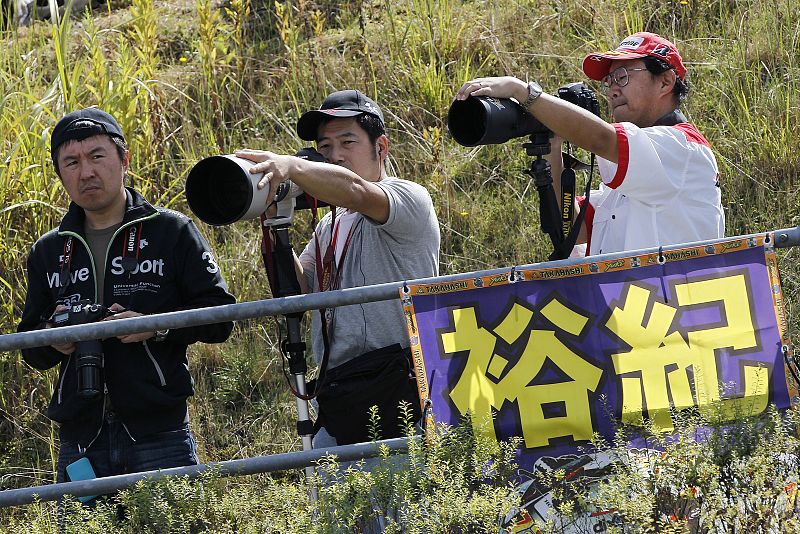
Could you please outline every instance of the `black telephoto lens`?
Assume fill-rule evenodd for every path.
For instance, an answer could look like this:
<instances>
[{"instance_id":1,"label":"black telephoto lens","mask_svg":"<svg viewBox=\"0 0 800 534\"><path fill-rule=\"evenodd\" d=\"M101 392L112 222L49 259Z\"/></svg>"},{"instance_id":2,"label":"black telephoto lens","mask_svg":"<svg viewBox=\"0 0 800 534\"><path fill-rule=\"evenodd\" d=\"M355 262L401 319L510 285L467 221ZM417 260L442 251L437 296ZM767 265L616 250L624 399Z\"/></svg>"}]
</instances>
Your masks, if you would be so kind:
<instances>
[{"instance_id":1,"label":"black telephoto lens","mask_svg":"<svg viewBox=\"0 0 800 534\"><path fill-rule=\"evenodd\" d=\"M96 398L102 393L103 383L102 377L103 355L102 347L100 341L94 340L77 342L75 351L76 357L76 369L78 377L78 395L83 398L90 399Z\"/></svg>"},{"instance_id":2,"label":"black telephoto lens","mask_svg":"<svg viewBox=\"0 0 800 534\"><path fill-rule=\"evenodd\" d=\"M448 129L455 140L460 144L467 147L491 144L501 144L513 138L549 131L540 122L525 110L516 102L510 99L501 99L486 97L470 97L464 100L456 100L452 103L448 113Z\"/></svg>"}]
</instances>

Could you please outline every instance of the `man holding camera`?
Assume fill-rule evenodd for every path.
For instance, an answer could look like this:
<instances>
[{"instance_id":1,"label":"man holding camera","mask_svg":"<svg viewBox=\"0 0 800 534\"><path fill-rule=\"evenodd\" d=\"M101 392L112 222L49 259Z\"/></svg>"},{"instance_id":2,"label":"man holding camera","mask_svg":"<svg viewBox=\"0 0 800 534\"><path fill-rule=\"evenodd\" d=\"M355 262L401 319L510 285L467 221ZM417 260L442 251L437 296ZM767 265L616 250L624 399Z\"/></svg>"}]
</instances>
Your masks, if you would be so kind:
<instances>
[{"instance_id":1,"label":"man holding camera","mask_svg":"<svg viewBox=\"0 0 800 534\"><path fill-rule=\"evenodd\" d=\"M386 167L389 145L382 111L374 101L357 90L330 93L319 109L306 112L298 121L297 130L301 139L314 141L327 162L317 162L293 156L253 150L238 151L236 155L258 163L250 170L252 174L265 173L258 188L269 187L268 199L272 199L280 183L290 180L311 196L337 207L320 221L297 263L298 276L303 291L326 291L437 276L440 232L430 195L424 187L413 182L389 176ZM420 417L420 404L411 368L408 335L400 301L393 300L343 306L314 313L312 320L313 349L321 367L316 393L319 409L318 429L314 441L315 447L369 441L370 406L378 405L382 439L403 435L398 421L398 405L402 400L409 402L414 421Z\"/></svg>"},{"instance_id":2,"label":"man holding camera","mask_svg":"<svg viewBox=\"0 0 800 534\"><path fill-rule=\"evenodd\" d=\"M465 83L454 97L461 100L474 96L515 99L530 113L555 134L551 146L560 148L562 139L598 155L601 181L599 190L592 191L589 203L581 202L574 211L585 210L584 223L577 243L588 243L588 255L609 253L720 238L724 236L724 218L719 187L717 164L708 142L677 108L688 93L685 67L675 44L656 34L641 31L626 38L613 51L589 54L583 61L583 71L589 78L600 81L611 108L614 124L609 124L586 110L543 92L537 82L526 83L514 77L479 78ZM556 149L549 157L553 176L560 176L563 164ZM557 178L553 184L560 199L560 183Z\"/></svg>"},{"instance_id":3,"label":"man holding camera","mask_svg":"<svg viewBox=\"0 0 800 534\"><path fill-rule=\"evenodd\" d=\"M27 264L28 291L18 332L103 319L107 320L234 303L208 245L191 220L181 214L149 204L135 189L124 186L130 158L121 128L111 115L93 107L66 114L56 125L51 136L51 155L56 172L72 202L59 227L42 236L33 246ZM195 342L217 343L226 340L232 330L232 322L132 334L92 342L68 343L22 350L24 361L42 371L61 364L47 416L61 425L57 480L90 478L198 464L194 439L189 428L187 397L193 394L193 382L188 369L187 346Z\"/></svg>"}]
</instances>

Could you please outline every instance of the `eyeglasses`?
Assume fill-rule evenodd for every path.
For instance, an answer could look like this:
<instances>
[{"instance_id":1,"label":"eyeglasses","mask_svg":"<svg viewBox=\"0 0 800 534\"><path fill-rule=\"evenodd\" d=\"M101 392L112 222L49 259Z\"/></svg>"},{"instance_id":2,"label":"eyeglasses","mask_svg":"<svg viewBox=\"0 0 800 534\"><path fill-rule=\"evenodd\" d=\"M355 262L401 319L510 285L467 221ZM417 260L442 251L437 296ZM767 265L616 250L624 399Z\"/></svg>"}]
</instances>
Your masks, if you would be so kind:
<instances>
[{"instance_id":1,"label":"eyeglasses","mask_svg":"<svg viewBox=\"0 0 800 534\"><path fill-rule=\"evenodd\" d=\"M629 72L649 70L645 68L632 68L628 69L624 67L620 67L602 78L601 83L603 94L607 95L613 82L619 87L625 87L629 81Z\"/></svg>"}]
</instances>

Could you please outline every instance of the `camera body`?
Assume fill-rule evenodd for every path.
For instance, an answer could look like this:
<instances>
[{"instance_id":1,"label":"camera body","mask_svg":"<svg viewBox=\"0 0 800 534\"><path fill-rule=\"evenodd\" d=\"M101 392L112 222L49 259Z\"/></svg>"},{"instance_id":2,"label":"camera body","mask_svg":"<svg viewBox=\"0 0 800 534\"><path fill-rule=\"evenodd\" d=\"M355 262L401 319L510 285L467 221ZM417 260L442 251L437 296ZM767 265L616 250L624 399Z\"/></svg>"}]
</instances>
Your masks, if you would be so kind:
<instances>
[{"instance_id":1,"label":"camera body","mask_svg":"<svg viewBox=\"0 0 800 534\"><path fill-rule=\"evenodd\" d=\"M276 205L276 212L275 216L265 219L264 224L270 226L290 223L293 214L296 209L310 209L314 207L320 207L327 206L328 204L317 200L316 206L312 206L308 201L309 198L299 186L290 180L281 183L277 189L274 201ZM324 162L325 158L313 148L305 147L298 151L294 156L313 161L320 162Z\"/></svg>"},{"instance_id":2,"label":"camera body","mask_svg":"<svg viewBox=\"0 0 800 534\"><path fill-rule=\"evenodd\" d=\"M455 100L448 111L448 128L452 136L459 144L469 147L491 144L501 144L513 138L529 135L550 134L548 129L514 100L488 97L470 97L464 100ZM562 86L558 90L558 97L600 116L599 104L594 91L581 81Z\"/></svg>"},{"instance_id":3,"label":"camera body","mask_svg":"<svg viewBox=\"0 0 800 534\"><path fill-rule=\"evenodd\" d=\"M76 370L78 378L78 395L89 400L97 397L103 392L103 385L102 372L104 356L101 344L99 340L76 341L74 354L76 359ZM73 303L66 303L67 309L53 314L51 321L52 327L59 327L86 324L99 321L108 315L108 311L100 304L94 303L87 298Z\"/></svg>"},{"instance_id":4,"label":"camera body","mask_svg":"<svg viewBox=\"0 0 800 534\"><path fill-rule=\"evenodd\" d=\"M590 112L599 117L600 115L600 106L595 92L583 82L575 82L559 87L558 92L558 97Z\"/></svg>"}]
</instances>

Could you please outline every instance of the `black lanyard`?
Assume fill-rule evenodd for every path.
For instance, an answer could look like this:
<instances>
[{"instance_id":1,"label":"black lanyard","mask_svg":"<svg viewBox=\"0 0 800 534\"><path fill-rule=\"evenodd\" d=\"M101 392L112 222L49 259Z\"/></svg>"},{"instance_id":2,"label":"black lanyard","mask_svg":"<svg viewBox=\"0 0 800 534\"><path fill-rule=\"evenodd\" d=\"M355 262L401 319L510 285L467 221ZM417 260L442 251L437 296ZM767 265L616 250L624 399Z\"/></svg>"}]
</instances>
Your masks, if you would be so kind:
<instances>
[{"instance_id":1,"label":"black lanyard","mask_svg":"<svg viewBox=\"0 0 800 534\"><path fill-rule=\"evenodd\" d=\"M61 300L71 282L71 263L73 247L73 237L69 236L65 241L60 270L59 275L59 283L58 300Z\"/></svg>"},{"instance_id":2,"label":"black lanyard","mask_svg":"<svg viewBox=\"0 0 800 534\"><path fill-rule=\"evenodd\" d=\"M129 277L135 271L138 266L138 258L141 240L142 228L142 222L138 226L134 225L129 228L127 239L123 242L122 259L122 265L123 271L128 273ZM72 282L71 263L74 247L73 236L68 236L65 240L64 249L59 274L59 284L58 299L61 299ZM133 256L129 256L132 252Z\"/></svg>"},{"instance_id":3,"label":"black lanyard","mask_svg":"<svg viewBox=\"0 0 800 534\"><path fill-rule=\"evenodd\" d=\"M316 259L316 270L319 287L319 291L326 291L339 289L344 264L351 239L356 224L356 220L353 220L344 243L340 257L338 262L335 261L335 252L337 241L339 237L339 229L341 222L341 218L337 221L331 220L331 238L324 256L321 260L319 242L315 235Z\"/></svg>"},{"instance_id":4,"label":"black lanyard","mask_svg":"<svg viewBox=\"0 0 800 534\"><path fill-rule=\"evenodd\" d=\"M654 126L673 126L682 123L686 123L687 119L679 109L675 109L659 118L654 124Z\"/></svg>"}]
</instances>

